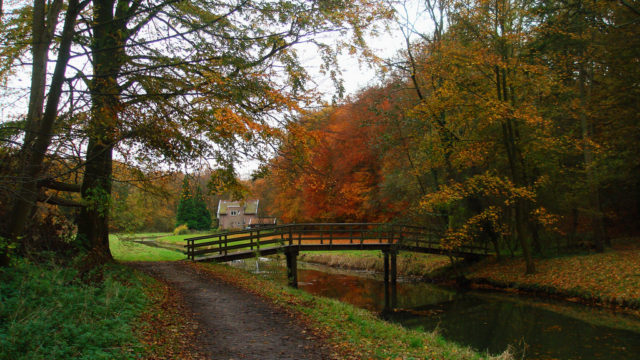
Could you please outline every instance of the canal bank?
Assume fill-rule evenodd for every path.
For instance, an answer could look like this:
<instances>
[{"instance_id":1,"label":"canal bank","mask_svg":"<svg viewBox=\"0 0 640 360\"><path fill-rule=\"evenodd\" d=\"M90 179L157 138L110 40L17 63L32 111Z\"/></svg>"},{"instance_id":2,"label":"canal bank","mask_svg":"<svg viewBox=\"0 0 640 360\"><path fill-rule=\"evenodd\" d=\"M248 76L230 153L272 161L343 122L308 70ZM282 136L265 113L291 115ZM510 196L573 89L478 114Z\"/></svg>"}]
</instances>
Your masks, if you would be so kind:
<instances>
[{"instance_id":1,"label":"canal bank","mask_svg":"<svg viewBox=\"0 0 640 360\"><path fill-rule=\"evenodd\" d=\"M507 349L518 359L635 359L640 351L640 321L636 318L616 312L541 298L482 290L466 290L413 281L406 278L399 278L397 308L384 314L385 319L413 330L438 334L447 340L471 347L480 353L500 354ZM313 265L299 264L299 288L312 294L336 299L379 314L384 308L384 284L378 273L362 271L347 271ZM287 283L283 262L263 260L235 262L234 266L242 267L280 284Z\"/></svg>"},{"instance_id":2,"label":"canal bank","mask_svg":"<svg viewBox=\"0 0 640 360\"><path fill-rule=\"evenodd\" d=\"M257 275L230 266L205 263L186 263L199 272L204 273L267 299L277 308L287 310L289 314L313 329L314 333L325 337L327 342L341 355L340 359L485 359L505 360L514 359L507 351L498 355L489 355L447 340L438 333L406 328L401 325L381 320L374 312L354 306L348 303L324 296L316 296L306 291L292 288L286 285L286 271L276 262L272 262L275 266L271 268L261 267L259 263L249 264L248 268L259 274ZM274 281L271 275L280 276L280 281ZM304 276L300 283L301 287L307 283Z\"/></svg>"},{"instance_id":3,"label":"canal bank","mask_svg":"<svg viewBox=\"0 0 640 360\"><path fill-rule=\"evenodd\" d=\"M524 275L525 264L521 259L507 258L500 261L489 259L470 264L459 263L453 268L449 259L443 256L403 253L398 256L398 276L417 278L430 282L445 283L463 277L466 286L474 288L485 288L504 291L509 293L518 292L547 297L599 307L614 308L640 317L640 244L632 239L615 241L613 246L603 253L581 253L550 258L536 258L536 273L532 275ZM382 268L382 254L359 254L355 252L346 252L341 254L327 253L310 253L301 255L301 260L308 262L346 269L375 271L380 272Z\"/></svg>"}]
</instances>

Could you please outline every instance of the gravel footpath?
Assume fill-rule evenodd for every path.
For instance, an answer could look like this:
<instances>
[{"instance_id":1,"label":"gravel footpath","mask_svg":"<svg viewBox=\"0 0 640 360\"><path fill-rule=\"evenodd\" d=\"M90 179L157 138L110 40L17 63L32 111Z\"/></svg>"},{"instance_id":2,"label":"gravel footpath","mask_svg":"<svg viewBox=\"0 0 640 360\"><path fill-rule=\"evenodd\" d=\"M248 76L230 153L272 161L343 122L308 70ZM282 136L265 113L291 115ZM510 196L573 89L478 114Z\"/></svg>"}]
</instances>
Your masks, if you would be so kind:
<instances>
[{"instance_id":1,"label":"gravel footpath","mask_svg":"<svg viewBox=\"0 0 640 360\"><path fill-rule=\"evenodd\" d=\"M180 293L188 307L195 315L195 319L200 326L199 344L213 359L330 359L329 348L323 348L323 342L315 337L288 314L275 308L256 296L203 274L182 262L136 262L129 265L153 277L165 282Z\"/></svg>"}]
</instances>

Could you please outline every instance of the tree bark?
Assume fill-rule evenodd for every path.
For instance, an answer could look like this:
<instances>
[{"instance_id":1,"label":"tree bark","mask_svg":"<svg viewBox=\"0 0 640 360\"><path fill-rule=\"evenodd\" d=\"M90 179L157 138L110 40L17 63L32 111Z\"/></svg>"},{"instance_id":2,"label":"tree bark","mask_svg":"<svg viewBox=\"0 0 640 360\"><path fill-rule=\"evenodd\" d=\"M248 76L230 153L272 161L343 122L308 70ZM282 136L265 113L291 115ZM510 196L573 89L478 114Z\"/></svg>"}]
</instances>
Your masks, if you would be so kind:
<instances>
[{"instance_id":1,"label":"tree bark","mask_svg":"<svg viewBox=\"0 0 640 360\"><path fill-rule=\"evenodd\" d=\"M77 0L70 0L66 14L55 67L51 82L46 105L43 112L44 99L46 80L46 66L48 59L48 54L62 1L54 1L51 5L45 21L44 2L40 0L34 0L33 37L33 68L30 99L27 117L25 138L21 152L21 169L16 198L13 205L13 209L9 229L10 237L15 240L22 234L28 219L36 203L38 192L38 177L42 174L45 155L51 143L52 136L62 89L77 17L82 7Z\"/></svg>"},{"instance_id":2,"label":"tree bark","mask_svg":"<svg viewBox=\"0 0 640 360\"><path fill-rule=\"evenodd\" d=\"M592 132L591 130L592 126L586 109L588 105L589 91L587 85L589 75L584 62L580 64L579 75L580 117L583 147L584 167L585 168L588 194L587 196L588 200L589 216L592 220L593 224L594 245L597 252L604 252L605 237L604 223L600 203L599 192L593 168L593 153L591 143Z\"/></svg>"},{"instance_id":3,"label":"tree bark","mask_svg":"<svg viewBox=\"0 0 640 360\"><path fill-rule=\"evenodd\" d=\"M109 212L112 183L112 154L116 139L116 134L120 104L119 95L120 91L117 81L118 75L124 62L124 37L126 32L125 21L114 15L117 3L113 0L94 0L94 39L92 46L94 78L91 84L90 93L92 102L91 115L88 127L89 140L87 149L85 171L81 192L82 197L87 206L81 210L78 221L78 240L88 251L87 261L91 262L90 267L113 260L109 247Z\"/></svg>"},{"instance_id":4,"label":"tree bark","mask_svg":"<svg viewBox=\"0 0 640 360\"><path fill-rule=\"evenodd\" d=\"M506 152L512 181L517 186L523 186L526 181L524 174L524 169L518 169L519 150L514 131L513 119L506 118L502 122L502 132L503 142ZM523 199L519 198L515 200L515 221L517 236L521 246L526 265L526 274L533 274L535 271L535 265L531 253L526 223L527 209L527 204ZM509 100L506 84L506 71L496 66L495 70L498 100L505 102Z\"/></svg>"}]
</instances>

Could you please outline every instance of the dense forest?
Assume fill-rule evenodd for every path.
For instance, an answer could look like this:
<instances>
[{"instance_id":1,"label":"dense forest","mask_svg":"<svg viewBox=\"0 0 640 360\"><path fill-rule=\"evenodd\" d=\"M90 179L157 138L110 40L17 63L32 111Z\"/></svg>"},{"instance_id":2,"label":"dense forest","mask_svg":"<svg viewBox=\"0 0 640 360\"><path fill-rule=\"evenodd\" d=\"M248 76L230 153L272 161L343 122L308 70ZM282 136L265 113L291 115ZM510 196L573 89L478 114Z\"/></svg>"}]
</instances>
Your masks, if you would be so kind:
<instances>
[{"instance_id":1,"label":"dense forest","mask_svg":"<svg viewBox=\"0 0 640 360\"><path fill-rule=\"evenodd\" d=\"M439 226L445 232L444 242L453 247L470 242L488 242L501 253L522 253L528 260L528 272L534 270L531 254L542 254L569 246L589 247L601 252L611 238L637 234L640 211L640 62L640 14L636 2L616 1L426 1L426 11L434 28L430 33L417 32L415 23L398 20L406 40L406 48L394 58L383 61L379 85L367 88L343 103L306 114L287 126L287 135L275 159L269 163L269 175L260 182L261 197L270 199L271 210L285 222L346 221L397 221Z\"/></svg>"}]
</instances>

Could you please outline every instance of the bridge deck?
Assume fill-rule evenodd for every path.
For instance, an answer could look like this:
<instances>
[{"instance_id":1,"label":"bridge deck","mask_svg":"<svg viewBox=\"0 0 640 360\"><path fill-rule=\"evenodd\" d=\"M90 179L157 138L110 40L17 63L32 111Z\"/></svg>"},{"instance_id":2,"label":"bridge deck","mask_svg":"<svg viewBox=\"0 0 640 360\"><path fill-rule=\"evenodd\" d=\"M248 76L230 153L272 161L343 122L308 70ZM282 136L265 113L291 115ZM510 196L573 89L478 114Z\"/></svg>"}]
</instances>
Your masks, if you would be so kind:
<instances>
[{"instance_id":1,"label":"bridge deck","mask_svg":"<svg viewBox=\"0 0 640 360\"><path fill-rule=\"evenodd\" d=\"M349 223L347 224L296 224L276 226L267 228L235 231L196 237L187 239L186 253L191 260L225 262L233 260L284 253L307 251L358 250L406 251L448 255L459 257L476 257L489 255L488 248L477 246L466 246L451 250L441 247L438 232L423 227L374 223Z\"/></svg>"}]
</instances>

